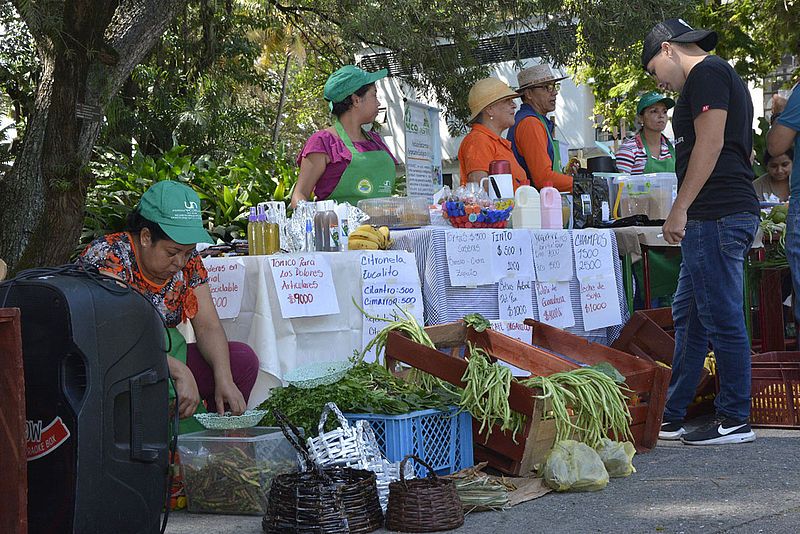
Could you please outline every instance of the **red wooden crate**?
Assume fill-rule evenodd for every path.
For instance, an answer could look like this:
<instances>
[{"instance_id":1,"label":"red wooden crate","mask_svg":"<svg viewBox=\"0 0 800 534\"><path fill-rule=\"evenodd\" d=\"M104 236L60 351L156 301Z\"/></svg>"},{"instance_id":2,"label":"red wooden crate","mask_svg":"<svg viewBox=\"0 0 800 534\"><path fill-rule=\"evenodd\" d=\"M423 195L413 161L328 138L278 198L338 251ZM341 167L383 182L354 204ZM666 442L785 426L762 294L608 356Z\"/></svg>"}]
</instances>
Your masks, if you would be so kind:
<instances>
[{"instance_id":1,"label":"red wooden crate","mask_svg":"<svg viewBox=\"0 0 800 534\"><path fill-rule=\"evenodd\" d=\"M759 427L800 428L800 352L769 352L752 356L751 425Z\"/></svg>"},{"instance_id":2,"label":"red wooden crate","mask_svg":"<svg viewBox=\"0 0 800 534\"><path fill-rule=\"evenodd\" d=\"M0 428L5 429L0 434L0 504L4 512L0 513L0 532L12 534L23 534L27 532L27 465L25 433L25 394L19 309L13 308L0 308L0 390L3 396L3 407L0 411Z\"/></svg>"},{"instance_id":3,"label":"red wooden crate","mask_svg":"<svg viewBox=\"0 0 800 534\"><path fill-rule=\"evenodd\" d=\"M394 361L401 361L434 375L460 387L466 386L461 379L467 367L462 355L468 341L484 349L495 358L542 376L578 368L576 364L558 354L592 364L607 361L621 371L632 391L630 406L633 422L631 428L637 447L641 450L648 450L656 445L669 375L669 371L646 360L622 353L603 345L590 343L579 337L534 321L534 346L530 345L491 330L478 333L459 322L425 328L438 350L420 345L395 332L389 334L386 349L387 363L392 369ZM488 438L477 433L478 425L474 422L475 450L475 461L486 461L494 468L506 473L517 475L531 473L535 464L541 462L554 443L555 425L553 420L546 420L541 416L546 410L545 403L532 397L536 391L515 382L511 386L509 401L511 409L528 417L526 425L513 441L510 432L502 432L496 426ZM450 349L448 354L441 349Z\"/></svg>"}]
</instances>

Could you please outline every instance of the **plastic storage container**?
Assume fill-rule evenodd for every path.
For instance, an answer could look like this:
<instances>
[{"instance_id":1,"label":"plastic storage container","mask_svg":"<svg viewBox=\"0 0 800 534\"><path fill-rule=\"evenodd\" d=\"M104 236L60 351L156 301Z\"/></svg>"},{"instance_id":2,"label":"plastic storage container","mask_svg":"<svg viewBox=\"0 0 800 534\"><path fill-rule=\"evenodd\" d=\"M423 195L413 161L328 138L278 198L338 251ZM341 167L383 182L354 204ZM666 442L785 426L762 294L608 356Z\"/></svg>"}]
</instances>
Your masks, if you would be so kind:
<instances>
[{"instance_id":1,"label":"plastic storage container","mask_svg":"<svg viewBox=\"0 0 800 534\"><path fill-rule=\"evenodd\" d=\"M631 175L617 179L620 185L619 217L626 217L642 213L652 220L662 220L667 218L677 192L677 179L675 173L653 173L640 175Z\"/></svg>"},{"instance_id":2,"label":"plastic storage container","mask_svg":"<svg viewBox=\"0 0 800 534\"><path fill-rule=\"evenodd\" d=\"M424 197L386 197L360 200L357 207L370 216L369 224L380 226L387 226L391 229L411 228L430 225L429 200Z\"/></svg>"},{"instance_id":3,"label":"plastic storage container","mask_svg":"<svg viewBox=\"0 0 800 534\"><path fill-rule=\"evenodd\" d=\"M611 218L616 219L620 218L619 212L618 197L620 183L626 178L630 176L629 174L619 173L593 172L592 174L594 178L605 179L607 183L608 195L608 200Z\"/></svg>"},{"instance_id":4,"label":"plastic storage container","mask_svg":"<svg viewBox=\"0 0 800 534\"><path fill-rule=\"evenodd\" d=\"M189 512L207 513L263 515L266 510L266 499L272 480L276 475L297 471L297 454L278 427L252 427L235 430L206 430L179 436L178 447Z\"/></svg>"}]
</instances>

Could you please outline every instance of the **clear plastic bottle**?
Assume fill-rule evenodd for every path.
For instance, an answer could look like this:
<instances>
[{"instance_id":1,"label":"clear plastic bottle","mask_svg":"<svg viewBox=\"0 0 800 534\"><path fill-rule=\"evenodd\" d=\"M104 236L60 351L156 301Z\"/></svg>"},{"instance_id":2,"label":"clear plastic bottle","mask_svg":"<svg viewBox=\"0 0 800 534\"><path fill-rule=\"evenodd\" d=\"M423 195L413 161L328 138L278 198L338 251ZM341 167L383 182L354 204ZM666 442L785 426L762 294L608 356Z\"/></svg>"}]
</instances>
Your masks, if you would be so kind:
<instances>
[{"instance_id":1,"label":"clear plastic bottle","mask_svg":"<svg viewBox=\"0 0 800 534\"><path fill-rule=\"evenodd\" d=\"M266 214L266 219L264 228L265 242L265 255L274 254L280 251L280 240L279 225L277 221L277 214L273 209L269 209Z\"/></svg>"},{"instance_id":2,"label":"clear plastic bottle","mask_svg":"<svg viewBox=\"0 0 800 534\"><path fill-rule=\"evenodd\" d=\"M338 220L335 210L335 202L332 200L317 201L317 212L314 218L315 249L319 251L334 252L339 251Z\"/></svg>"},{"instance_id":3,"label":"clear plastic bottle","mask_svg":"<svg viewBox=\"0 0 800 534\"><path fill-rule=\"evenodd\" d=\"M265 232L266 220L266 216L263 204L259 204L257 208L257 215L255 235L256 241L255 253L258 255L263 255L266 253Z\"/></svg>"},{"instance_id":4,"label":"clear plastic bottle","mask_svg":"<svg viewBox=\"0 0 800 534\"><path fill-rule=\"evenodd\" d=\"M250 207L250 210L248 218L247 232L248 250L248 254L252 256L257 254L256 249L256 240L257 218L257 207Z\"/></svg>"}]
</instances>

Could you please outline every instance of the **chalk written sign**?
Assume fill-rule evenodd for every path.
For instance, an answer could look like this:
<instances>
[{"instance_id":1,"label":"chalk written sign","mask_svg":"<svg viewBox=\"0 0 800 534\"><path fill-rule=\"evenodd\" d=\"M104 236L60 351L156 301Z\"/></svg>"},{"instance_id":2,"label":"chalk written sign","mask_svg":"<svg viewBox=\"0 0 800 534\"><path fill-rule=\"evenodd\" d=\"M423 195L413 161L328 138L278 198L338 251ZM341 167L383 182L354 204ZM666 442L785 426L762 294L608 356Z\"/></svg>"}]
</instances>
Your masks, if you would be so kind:
<instances>
[{"instance_id":1,"label":"chalk written sign","mask_svg":"<svg viewBox=\"0 0 800 534\"><path fill-rule=\"evenodd\" d=\"M581 281L592 278L613 276L614 272L612 249L612 241L613 235L610 229L600 229L574 230L573 239L574 258L577 278Z\"/></svg>"},{"instance_id":2,"label":"chalk written sign","mask_svg":"<svg viewBox=\"0 0 800 534\"><path fill-rule=\"evenodd\" d=\"M566 281L560 282L537 282L535 285L537 304L539 313L539 320L544 323L559 328L568 328L575 325L575 320L571 302L570 282Z\"/></svg>"},{"instance_id":3,"label":"chalk written sign","mask_svg":"<svg viewBox=\"0 0 800 534\"><path fill-rule=\"evenodd\" d=\"M497 280L493 268L492 251L493 253L492 230L459 230L455 229L446 231L445 238L447 262L451 285L455 286L474 287L480 285L494 284Z\"/></svg>"},{"instance_id":4,"label":"chalk written sign","mask_svg":"<svg viewBox=\"0 0 800 534\"><path fill-rule=\"evenodd\" d=\"M511 273L525 278L534 278L532 251L530 233L526 230L493 230L491 235L493 252L493 268L497 279Z\"/></svg>"},{"instance_id":5,"label":"chalk written sign","mask_svg":"<svg viewBox=\"0 0 800 534\"><path fill-rule=\"evenodd\" d=\"M532 310L532 284L530 279L514 278L501 278L498 283L498 303L500 320L508 321L521 322L525 319L533 317Z\"/></svg>"},{"instance_id":6,"label":"chalk written sign","mask_svg":"<svg viewBox=\"0 0 800 534\"><path fill-rule=\"evenodd\" d=\"M414 317L420 325L424 324L421 288L414 254L407 251L363 252L360 257L362 292L360 307L372 317L363 316L362 349L388 324L376 318L383 318L392 320L396 317L403 317L403 311ZM364 357L366 361L375 361L377 356L373 347Z\"/></svg>"},{"instance_id":7,"label":"chalk written sign","mask_svg":"<svg viewBox=\"0 0 800 534\"><path fill-rule=\"evenodd\" d=\"M207 258L202 261L209 275L208 283L212 299L220 319L228 319L237 317L240 311L246 270L243 260L234 258L226 258Z\"/></svg>"},{"instance_id":8,"label":"chalk written sign","mask_svg":"<svg viewBox=\"0 0 800 534\"><path fill-rule=\"evenodd\" d=\"M580 282L581 311L583 316L584 330L588 331L621 324L622 320L617 286L615 276L613 275L589 279Z\"/></svg>"},{"instance_id":9,"label":"chalk written sign","mask_svg":"<svg viewBox=\"0 0 800 534\"><path fill-rule=\"evenodd\" d=\"M497 320L490 321L492 329L529 345L531 344L532 336L532 327L520 322ZM528 377L532 374L529 371L519 368L511 364L498 359L497 361L500 365L504 365L512 370L512 375L516 377Z\"/></svg>"},{"instance_id":10,"label":"chalk written sign","mask_svg":"<svg viewBox=\"0 0 800 534\"><path fill-rule=\"evenodd\" d=\"M267 258L270 265L274 285L277 293L283 319L338 314L339 308L329 262L322 254L304 254L302 255L279 255Z\"/></svg>"},{"instance_id":11,"label":"chalk written sign","mask_svg":"<svg viewBox=\"0 0 800 534\"><path fill-rule=\"evenodd\" d=\"M536 270L536 280L546 282L569 281L573 274L573 253L570 232L566 230L535 230L531 232L533 243L533 248Z\"/></svg>"}]
</instances>

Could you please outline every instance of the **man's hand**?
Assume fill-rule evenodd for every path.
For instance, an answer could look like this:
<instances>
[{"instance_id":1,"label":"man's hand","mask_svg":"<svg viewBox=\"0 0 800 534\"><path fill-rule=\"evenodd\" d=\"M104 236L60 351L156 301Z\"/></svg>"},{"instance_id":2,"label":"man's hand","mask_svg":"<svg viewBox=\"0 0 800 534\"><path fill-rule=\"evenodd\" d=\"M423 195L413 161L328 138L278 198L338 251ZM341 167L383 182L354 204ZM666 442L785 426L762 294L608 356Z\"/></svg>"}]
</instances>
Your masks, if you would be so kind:
<instances>
[{"instance_id":1,"label":"man's hand","mask_svg":"<svg viewBox=\"0 0 800 534\"><path fill-rule=\"evenodd\" d=\"M772 97L772 106L771 110L772 116L776 115L783 112L786 106L787 102L787 98L781 96L776 92Z\"/></svg>"},{"instance_id":2,"label":"man's hand","mask_svg":"<svg viewBox=\"0 0 800 534\"><path fill-rule=\"evenodd\" d=\"M201 400L198 388L194 377L188 367L184 364L176 360L170 367L170 371L174 382L174 386L178 399L178 407L179 417L182 419L192 416Z\"/></svg>"},{"instance_id":3,"label":"man's hand","mask_svg":"<svg viewBox=\"0 0 800 534\"><path fill-rule=\"evenodd\" d=\"M687 212L677 206L673 206L663 226L662 227L663 237L668 244L679 244L685 236L685 230L687 219Z\"/></svg>"},{"instance_id":4,"label":"man's hand","mask_svg":"<svg viewBox=\"0 0 800 534\"><path fill-rule=\"evenodd\" d=\"M221 416L225 412L226 403L232 415L240 415L246 410L246 403L242 394L232 380L220 381L215 381L215 400L217 411Z\"/></svg>"}]
</instances>

